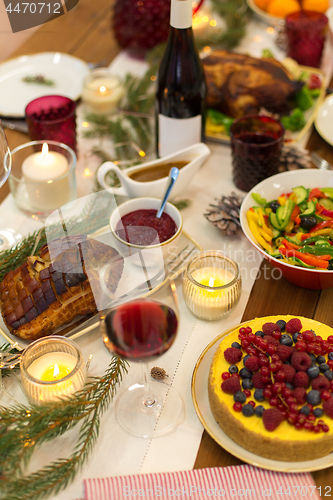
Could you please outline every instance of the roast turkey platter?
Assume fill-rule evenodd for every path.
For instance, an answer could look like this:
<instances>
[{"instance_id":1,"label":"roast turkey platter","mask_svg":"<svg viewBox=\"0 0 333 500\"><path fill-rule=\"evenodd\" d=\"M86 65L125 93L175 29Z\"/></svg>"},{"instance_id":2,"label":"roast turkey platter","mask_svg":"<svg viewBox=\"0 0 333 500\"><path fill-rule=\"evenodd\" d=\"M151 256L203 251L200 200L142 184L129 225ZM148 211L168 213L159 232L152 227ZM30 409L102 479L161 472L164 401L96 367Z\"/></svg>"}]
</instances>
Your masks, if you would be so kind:
<instances>
[{"instance_id":1,"label":"roast turkey platter","mask_svg":"<svg viewBox=\"0 0 333 500\"><path fill-rule=\"evenodd\" d=\"M207 109L214 109L234 119L247 115L257 114L264 110L275 115L289 114L295 94L300 91L304 83L295 77L284 64L271 57L256 58L246 54L241 54L224 50L216 50L203 59L203 64L205 72L207 87ZM320 70L298 66L299 73L311 72L319 77L321 84L320 93L312 108L307 111L305 115L307 121L304 129L292 135L291 139L298 140L309 129L314 120L325 94L325 76ZM229 141L228 135L222 135L221 139ZM214 135L209 132L207 136L214 139ZM215 134L217 139L219 134Z\"/></svg>"}]
</instances>

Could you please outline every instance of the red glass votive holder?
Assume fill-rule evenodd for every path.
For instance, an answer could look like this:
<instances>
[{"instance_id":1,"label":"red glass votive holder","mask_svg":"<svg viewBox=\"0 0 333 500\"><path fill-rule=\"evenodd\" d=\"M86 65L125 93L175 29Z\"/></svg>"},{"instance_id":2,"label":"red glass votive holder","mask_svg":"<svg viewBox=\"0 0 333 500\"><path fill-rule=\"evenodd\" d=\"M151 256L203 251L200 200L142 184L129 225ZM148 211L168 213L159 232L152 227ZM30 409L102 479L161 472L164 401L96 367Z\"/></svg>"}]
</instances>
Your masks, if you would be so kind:
<instances>
[{"instance_id":1,"label":"red glass votive holder","mask_svg":"<svg viewBox=\"0 0 333 500\"><path fill-rule=\"evenodd\" d=\"M267 116L245 116L235 121L231 126L230 131L232 154L233 180L236 186L240 189L247 192L264 179L278 173L280 162L280 157L283 141L284 129L279 121Z\"/></svg>"},{"instance_id":2,"label":"red glass votive holder","mask_svg":"<svg viewBox=\"0 0 333 500\"><path fill-rule=\"evenodd\" d=\"M322 13L311 11L302 10L288 15L285 20L287 40L287 55L297 61L300 65L312 67L320 67L326 36L328 18Z\"/></svg>"},{"instance_id":3,"label":"red glass votive holder","mask_svg":"<svg viewBox=\"0 0 333 500\"><path fill-rule=\"evenodd\" d=\"M51 140L66 144L77 154L76 133L76 103L72 100L64 96L50 95L38 98L32 101L26 106L25 113L29 129L29 134L32 140Z\"/></svg>"}]
</instances>

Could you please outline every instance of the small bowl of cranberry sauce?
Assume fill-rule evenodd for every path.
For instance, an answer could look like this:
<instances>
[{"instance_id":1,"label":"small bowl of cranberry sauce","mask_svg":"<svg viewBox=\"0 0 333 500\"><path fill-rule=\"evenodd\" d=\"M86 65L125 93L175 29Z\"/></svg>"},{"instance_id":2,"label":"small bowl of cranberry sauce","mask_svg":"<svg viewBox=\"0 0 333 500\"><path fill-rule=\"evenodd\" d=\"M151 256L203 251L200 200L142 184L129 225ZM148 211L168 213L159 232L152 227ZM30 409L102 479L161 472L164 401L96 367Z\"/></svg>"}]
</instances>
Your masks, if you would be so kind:
<instances>
[{"instance_id":1,"label":"small bowl of cranberry sauce","mask_svg":"<svg viewBox=\"0 0 333 500\"><path fill-rule=\"evenodd\" d=\"M117 207L111 215L110 220L110 227L118 248L124 257L136 256L131 260L138 265L142 265L142 257L144 260L144 264L148 267L157 265L162 262L173 250L177 249L177 241L181 233L183 225L182 217L179 211L174 205L167 203L161 218L157 219L156 215L161 203L159 199L145 197L132 199L123 203Z\"/></svg>"}]
</instances>

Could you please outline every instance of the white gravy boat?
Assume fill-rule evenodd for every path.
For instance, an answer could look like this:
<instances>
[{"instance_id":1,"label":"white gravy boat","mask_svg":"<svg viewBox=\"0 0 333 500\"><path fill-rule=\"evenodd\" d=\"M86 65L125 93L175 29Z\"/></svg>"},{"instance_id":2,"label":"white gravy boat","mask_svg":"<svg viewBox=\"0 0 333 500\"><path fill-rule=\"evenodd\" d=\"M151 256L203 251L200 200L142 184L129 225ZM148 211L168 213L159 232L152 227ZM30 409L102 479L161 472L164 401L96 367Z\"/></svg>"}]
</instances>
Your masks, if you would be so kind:
<instances>
[{"instance_id":1,"label":"white gravy boat","mask_svg":"<svg viewBox=\"0 0 333 500\"><path fill-rule=\"evenodd\" d=\"M209 148L203 143L198 143L165 157L122 170L114 163L109 161L102 164L98 170L97 175L98 180L102 187L111 191L112 193L125 196L132 198L143 197L149 197L162 198L166 187L167 176L156 180L140 182L133 179L128 176L137 171L139 171L151 166L156 166L167 163L177 161L186 161L188 163L180 169L178 178L170 195L170 199L174 199L178 196L183 194L186 190L192 179L210 154ZM105 181L105 175L111 171L115 172L121 183L121 187L112 187L108 186Z\"/></svg>"}]
</instances>

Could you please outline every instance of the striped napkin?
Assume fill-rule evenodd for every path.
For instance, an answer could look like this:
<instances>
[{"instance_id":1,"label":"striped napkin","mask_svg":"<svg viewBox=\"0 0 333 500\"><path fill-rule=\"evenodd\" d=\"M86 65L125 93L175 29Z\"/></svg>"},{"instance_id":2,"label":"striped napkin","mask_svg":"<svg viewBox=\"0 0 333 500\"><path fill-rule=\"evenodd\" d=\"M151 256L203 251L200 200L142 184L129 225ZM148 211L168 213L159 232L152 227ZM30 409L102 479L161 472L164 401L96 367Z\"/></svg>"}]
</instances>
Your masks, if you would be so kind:
<instances>
[{"instance_id":1,"label":"striped napkin","mask_svg":"<svg viewBox=\"0 0 333 500\"><path fill-rule=\"evenodd\" d=\"M203 500L212 498L225 500L244 499L257 499L280 500L284 498L292 498L296 500L307 498L314 500L321 500L312 477L309 473L288 474L288 473L269 471L246 465L221 468L210 468L176 472L159 473L89 479L84 480L85 490L85 500L120 500L142 498L149 500L166 499L180 499Z\"/></svg>"}]
</instances>

